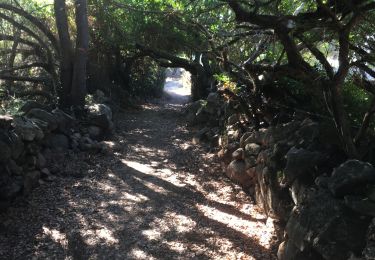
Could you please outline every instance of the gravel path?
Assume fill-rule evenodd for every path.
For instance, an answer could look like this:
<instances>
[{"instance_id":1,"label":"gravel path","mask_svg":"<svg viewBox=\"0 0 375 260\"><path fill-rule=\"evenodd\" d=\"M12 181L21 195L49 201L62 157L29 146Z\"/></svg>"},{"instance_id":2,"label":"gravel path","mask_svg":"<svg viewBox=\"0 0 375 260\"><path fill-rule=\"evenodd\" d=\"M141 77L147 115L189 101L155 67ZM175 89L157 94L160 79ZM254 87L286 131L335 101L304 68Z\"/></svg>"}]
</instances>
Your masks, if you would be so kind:
<instances>
[{"instance_id":1,"label":"gravel path","mask_svg":"<svg viewBox=\"0 0 375 260\"><path fill-rule=\"evenodd\" d=\"M54 182L41 184L28 198L19 199L7 212L0 215L0 259L274 259L270 244L273 238L272 229L266 225L266 218L251 202L241 189L227 180L215 162L215 156L206 152L204 148L191 144L192 136L185 126L181 114L182 105L161 103L144 106L142 110L116 115L117 131L112 141L107 142L108 150L106 154L91 155L85 154L68 154L59 167L64 169Z\"/></svg>"}]
</instances>

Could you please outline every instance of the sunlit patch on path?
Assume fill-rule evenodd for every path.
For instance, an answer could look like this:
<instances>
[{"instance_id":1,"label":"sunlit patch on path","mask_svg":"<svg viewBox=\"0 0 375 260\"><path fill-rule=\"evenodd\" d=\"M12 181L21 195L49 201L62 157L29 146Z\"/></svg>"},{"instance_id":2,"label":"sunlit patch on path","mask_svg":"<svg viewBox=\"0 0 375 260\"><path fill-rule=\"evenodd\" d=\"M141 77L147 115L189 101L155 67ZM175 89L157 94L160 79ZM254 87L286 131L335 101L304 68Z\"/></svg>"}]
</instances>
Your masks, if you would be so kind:
<instances>
[{"instance_id":1,"label":"sunlit patch on path","mask_svg":"<svg viewBox=\"0 0 375 260\"><path fill-rule=\"evenodd\" d=\"M164 87L164 91L170 98L170 102L180 103L184 103L188 102L191 94L190 78L189 80L190 75L189 73L182 69L170 69L168 70L167 71L167 76Z\"/></svg>"},{"instance_id":2,"label":"sunlit patch on path","mask_svg":"<svg viewBox=\"0 0 375 260\"><path fill-rule=\"evenodd\" d=\"M191 135L184 126L184 122L180 115L181 105L149 104L141 111L117 115L117 130L114 139L108 142L109 153L94 155L75 155L70 158L74 163L87 163L87 171L81 179L65 177L58 178L56 182L44 184L36 190L26 202L19 202L5 214L0 215L0 259L274 259L271 245L274 231L266 224L266 218L239 187L229 182L222 173L212 154L206 153L203 148L192 144ZM77 171L83 170L77 167Z\"/></svg>"}]
</instances>

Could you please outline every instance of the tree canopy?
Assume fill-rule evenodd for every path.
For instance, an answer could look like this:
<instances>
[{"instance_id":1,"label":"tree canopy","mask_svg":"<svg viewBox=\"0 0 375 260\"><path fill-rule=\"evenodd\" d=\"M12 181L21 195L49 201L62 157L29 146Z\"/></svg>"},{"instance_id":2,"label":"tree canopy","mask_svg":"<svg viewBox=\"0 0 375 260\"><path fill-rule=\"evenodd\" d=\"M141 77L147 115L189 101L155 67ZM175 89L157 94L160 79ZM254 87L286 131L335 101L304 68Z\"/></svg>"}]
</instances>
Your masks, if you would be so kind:
<instances>
[{"instance_id":1,"label":"tree canopy","mask_svg":"<svg viewBox=\"0 0 375 260\"><path fill-rule=\"evenodd\" d=\"M333 119L344 150L351 157L361 157L360 144L371 131L371 118L375 111L374 86L374 27L375 5L374 1L358 0L345 1L323 0L298 1L294 0L146 0L95 0L81 1L3 0L0 4L0 44L1 48L0 71L4 99L10 95L27 96L34 95L58 102L62 105L83 105L86 92L85 81L89 92L100 89L108 93L122 93L118 97L153 94L160 92L163 75L163 67L183 67L192 73L193 89L193 99L197 100L206 97L208 93L222 87L239 98L243 104L244 112L258 128L270 123L281 107L291 111L300 110Z\"/></svg>"}]
</instances>

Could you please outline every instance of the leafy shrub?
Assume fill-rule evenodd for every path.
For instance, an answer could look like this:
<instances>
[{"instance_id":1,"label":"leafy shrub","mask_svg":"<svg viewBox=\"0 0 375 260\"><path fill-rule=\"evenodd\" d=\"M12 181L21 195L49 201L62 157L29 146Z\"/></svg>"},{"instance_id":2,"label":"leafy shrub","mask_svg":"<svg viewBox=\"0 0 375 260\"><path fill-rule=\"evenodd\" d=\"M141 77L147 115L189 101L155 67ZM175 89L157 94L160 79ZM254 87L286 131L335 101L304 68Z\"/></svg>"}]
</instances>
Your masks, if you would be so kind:
<instances>
[{"instance_id":1,"label":"leafy shrub","mask_svg":"<svg viewBox=\"0 0 375 260\"><path fill-rule=\"evenodd\" d=\"M19 113L19 109L25 104L25 100L18 98L17 98L10 96L9 98L0 100L0 114L5 115L5 114L10 115L16 115Z\"/></svg>"},{"instance_id":2,"label":"leafy shrub","mask_svg":"<svg viewBox=\"0 0 375 260\"><path fill-rule=\"evenodd\" d=\"M346 108L348 112L349 118L354 126L359 126L361 123L363 115L365 114L370 104L371 100L369 94L364 91L357 86L351 81L349 81L344 84L343 91L343 96Z\"/></svg>"},{"instance_id":3,"label":"leafy shrub","mask_svg":"<svg viewBox=\"0 0 375 260\"><path fill-rule=\"evenodd\" d=\"M129 89L130 93L137 96L148 97L161 97L163 89L166 76L165 73L165 69L161 68L156 62L149 58L139 59L132 67L130 78L131 77Z\"/></svg>"}]
</instances>

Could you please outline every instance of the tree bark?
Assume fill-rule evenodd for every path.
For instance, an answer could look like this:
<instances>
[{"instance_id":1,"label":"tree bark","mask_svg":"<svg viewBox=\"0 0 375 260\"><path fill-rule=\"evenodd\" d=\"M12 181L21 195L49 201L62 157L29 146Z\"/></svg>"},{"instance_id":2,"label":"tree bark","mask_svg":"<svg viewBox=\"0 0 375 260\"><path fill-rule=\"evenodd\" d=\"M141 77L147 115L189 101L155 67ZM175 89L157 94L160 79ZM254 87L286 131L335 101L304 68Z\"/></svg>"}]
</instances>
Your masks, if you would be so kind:
<instances>
[{"instance_id":1,"label":"tree bark","mask_svg":"<svg viewBox=\"0 0 375 260\"><path fill-rule=\"evenodd\" d=\"M85 98L87 90L86 83L86 72L88 52L89 42L88 20L87 15L87 0L75 0L76 16L77 35L76 40L76 46L74 62L73 77L71 93L72 102L72 106L83 107L85 103Z\"/></svg>"},{"instance_id":2,"label":"tree bark","mask_svg":"<svg viewBox=\"0 0 375 260\"><path fill-rule=\"evenodd\" d=\"M69 103L70 99L69 97L71 90L73 70L73 50L69 32L67 15L66 12L66 5L65 0L54 0L54 8L56 23L60 44L61 45L60 52L60 78L61 88L59 92L59 102L61 106L65 107L69 107Z\"/></svg>"}]
</instances>

